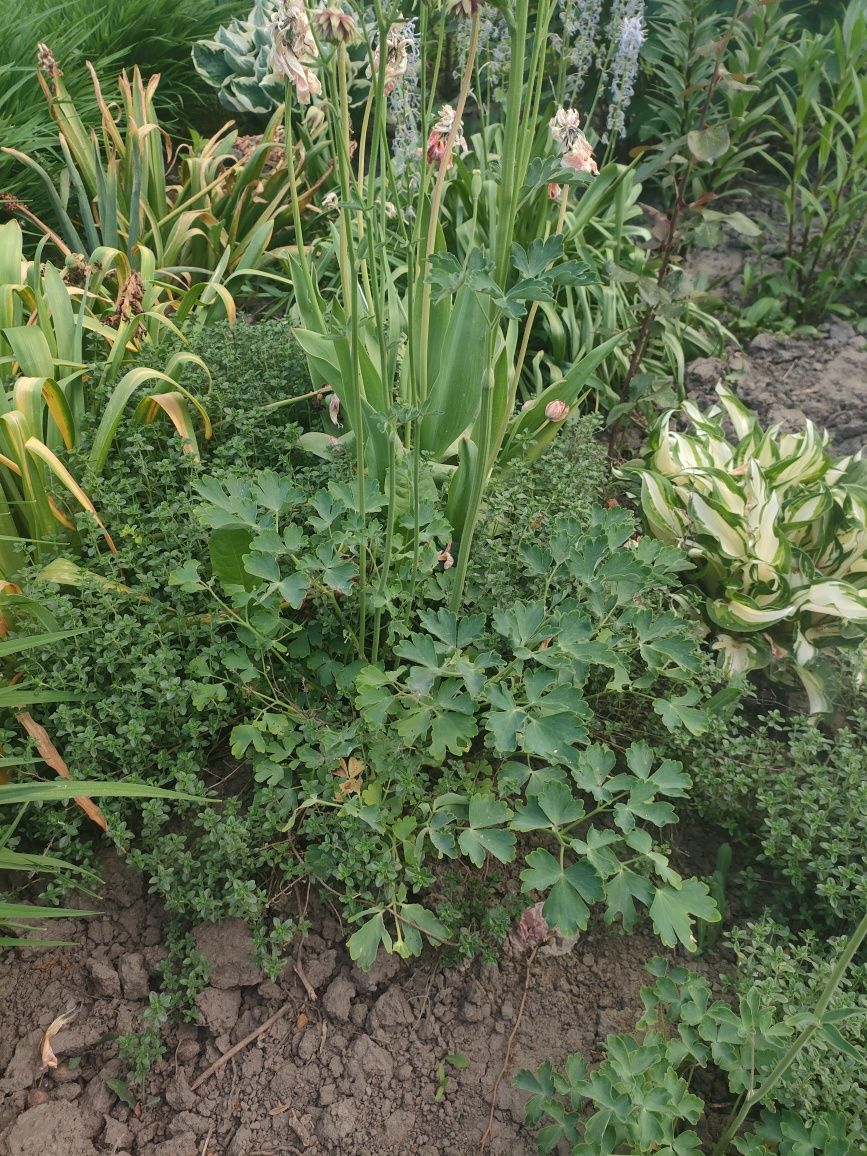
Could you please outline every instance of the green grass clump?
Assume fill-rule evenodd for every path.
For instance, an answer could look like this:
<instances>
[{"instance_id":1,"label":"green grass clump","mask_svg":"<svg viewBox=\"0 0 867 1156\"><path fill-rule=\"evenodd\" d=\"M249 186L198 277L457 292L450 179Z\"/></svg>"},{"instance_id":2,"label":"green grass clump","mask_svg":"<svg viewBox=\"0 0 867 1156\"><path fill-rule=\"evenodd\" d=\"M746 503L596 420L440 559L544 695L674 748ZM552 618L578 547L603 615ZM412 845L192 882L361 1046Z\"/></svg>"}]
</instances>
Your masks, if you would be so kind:
<instances>
[{"instance_id":1,"label":"green grass clump","mask_svg":"<svg viewBox=\"0 0 867 1156\"><path fill-rule=\"evenodd\" d=\"M52 171L61 167L57 131L36 78L36 44L45 42L62 68L73 98L86 123L99 123L96 101L85 61L92 62L108 95L112 91L114 78L123 69L138 65L145 75L161 74L157 100L163 127L184 135L190 124L203 129L226 119L213 94L196 76L190 58L191 45L198 39L213 35L220 23L247 10L244 0L218 0L204 5L196 0L69 0L32 0L26 5L5 3L0 14L0 144L30 153L36 152ZM0 189L26 200L38 213L44 193L36 185L32 172L4 155L0 159Z\"/></svg>"}]
</instances>

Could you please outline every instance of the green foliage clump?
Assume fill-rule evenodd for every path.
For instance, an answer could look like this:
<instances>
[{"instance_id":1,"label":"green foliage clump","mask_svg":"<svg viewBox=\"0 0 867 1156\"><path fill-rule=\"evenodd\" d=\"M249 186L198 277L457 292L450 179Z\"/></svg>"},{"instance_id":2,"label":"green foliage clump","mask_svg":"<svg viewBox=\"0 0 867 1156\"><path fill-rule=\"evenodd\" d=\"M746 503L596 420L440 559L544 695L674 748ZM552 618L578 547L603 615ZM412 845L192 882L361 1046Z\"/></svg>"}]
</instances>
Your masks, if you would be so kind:
<instances>
[{"instance_id":1,"label":"green foliage clump","mask_svg":"<svg viewBox=\"0 0 867 1156\"><path fill-rule=\"evenodd\" d=\"M817 1034L797 1058L774 1097L777 1105L798 1112L809 1125L827 1113L840 1113L846 1118L852 1138L867 1142L867 1067L862 1060L867 1044L867 962L854 963L844 976L830 1005L831 1011L852 1008L857 1013L840 1021L837 1026L845 1042L856 1054L844 1051ZM781 1019L815 1004L846 941L840 937L823 943L811 930L798 935L767 918L731 932L728 940L736 953L737 967L733 982L737 996L745 997L756 991L763 1006L770 1008Z\"/></svg>"},{"instance_id":2,"label":"green foliage clump","mask_svg":"<svg viewBox=\"0 0 867 1156\"><path fill-rule=\"evenodd\" d=\"M231 636L208 602L189 597L168 584L168 572L193 554L205 555L208 542L194 515L196 469L177 444L168 445L154 428L125 428L101 479L92 486L93 497L120 548L117 558L107 555L93 532L84 526L85 566L98 577L75 590L42 583L44 608L64 627L94 626L58 647L33 650L29 664L35 688L62 688L72 699L54 708L49 723L53 739L76 774L174 787L198 795L208 793L227 772L216 764L221 736L245 709L242 691L235 687L219 698L208 698L201 672L218 659ZM280 833L281 809L265 790L248 805L235 797L215 807L178 803L135 810L114 802L103 804L115 842L145 874L170 911L196 920L234 915L254 920L266 910L267 892L262 882L276 857L289 872L289 862L267 846ZM298 435L287 408L264 414L259 407L292 391L293 352L287 324L267 323L257 326L214 325L194 340L212 366L213 382L207 402L218 434L204 453L212 470L253 469L288 457ZM23 829L34 843L44 836L77 863L88 859L80 811L73 807L31 812Z\"/></svg>"},{"instance_id":3,"label":"green foliage clump","mask_svg":"<svg viewBox=\"0 0 867 1156\"><path fill-rule=\"evenodd\" d=\"M867 466L860 453L835 460L827 450L828 434L821 435L810 421L799 434L783 434L777 425L763 431L756 418L725 386L717 386L720 402L703 413L690 402L662 416L651 431L643 456L624 471L640 480L641 505L647 531L662 542L682 544L696 564L694 583L703 600L703 614L728 674L762 669L781 682L799 679L809 696L811 713L828 712L832 669L825 656L841 649L857 647L867 634ZM691 423L691 433L677 433L672 424L676 414ZM735 441L728 440L726 421L734 428Z\"/></svg>"},{"instance_id":4,"label":"green foliage clump","mask_svg":"<svg viewBox=\"0 0 867 1156\"><path fill-rule=\"evenodd\" d=\"M605 491L608 475L604 446L595 436L601 423L594 415L570 419L543 455L532 463L519 460L497 473L487 492L468 575L465 605L472 609L490 609L515 596L526 582L528 572L520 550L530 544L546 547L555 522L571 518L585 527Z\"/></svg>"},{"instance_id":5,"label":"green foliage clump","mask_svg":"<svg viewBox=\"0 0 867 1156\"><path fill-rule=\"evenodd\" d=\"M645 1009L635 1033L608 1036L603 1060L593 1069L579 1053L568 1056L561 1074L547 1061L535 1072L519 1072L516 1085L531 1096L526 1112L530 1125L546 1121L536 1137L542 1152L553 1152L563 1141L573 1156L604 1156L627 1151L637 1156L653 1153L686 1156L708 1151L724 1156L734 1150L748 1156L770 1156L770 1152L799 1156L857 1156L864 1134L860 1116L852 1114L852 1073L844 1080L843 1095L824 1102L814 1092L799 1100L798 1090L808 1092L814 1064L824 1056L821 1047L863 1067L863 1058L837 1025L858 1022L841 1004L850 1002L842 955L836 969L832 960L815 982L792 987L781 1001L772 987L747 981L734 1007L713 997L707 980L659 958L647 965L655 983L641 990ZM714 1147L705 1148L699 1133L708 1131L708 1108L695 1075L703 1069L723 1075L732 1098L731 1115ZM764 1107L754 1131L740 1135L751 1107ZM815 1006L814 1024L803 1027ZM779 1105L793 1103L796 1110Z\"/></svg>"},{"instance_id":6,"label":"green foliage clump","mask_svg":"<svg viewBox=\"0 0 867 1156\"><path fill-rule=\"evenodd\" d=\"M673 746L688 760L694 783L691 801L702 817L724 828L733 838L756 837L762 846L761 857L789 880L801 899L802 910L820 924L845 923L859 916L867 903L867 875L862 817L867 809L867 710L855 707L841 727L829 735L805 717L785 718L775 711L753 724L738 715L726 723L714 719L706 735L691 739L688 750L676 739Z\"/></svg>"},{"instance_id":7,"label":"green foliage clump","mask_svg":"<svg viewBox=\"0 0 867 1156\"><path fill-rule=\"evenodd\" d=\"M517 833L534 833L535 848L524 858L523 891L543 895L543 917L569 936L586 927L592 904L603 903L607 918L631 927L645 907L664 943L695 948L692 921L719 919L704 883L682 879L670 864L658 831L677 819L670 801L685 796L690 779L641 740L613 750L604 718L612 703L637 699L667 728L702 732L702 665L691 629L664 607L666 595L686 563L680 552L647 539L633 540L636 524L626 510L594 508L586 526L568 518L552 518L545 545L523 545L518 552L523 582L492 612L458 616L443 607L418 609L408 617L399 593L417 578L422 594L440 597L436 512L421 514L422 541L394 534L390 579L379 587L377 607L387 614L387 654L365 663L353 631L362 529L353 486L335 482L311 496L291 477L266 471L247 479L203 480L201 520L210 527L210 579L195 561L173 571L171 581L185 592L209 591L233 611L238 641L209 666L214 699L240 680L254 712L231 732L233 754L251 758L256 780L283 789L310 873L341 896L349 920L365 920L348 941L351 955L369 967L379 947L414 956L426 938L444 943L451 931L422 901L439 860L464 858L477 868L517 858ZM385 497L369 482L365 497L368 541Z\"/></svg>"}]
</instances>

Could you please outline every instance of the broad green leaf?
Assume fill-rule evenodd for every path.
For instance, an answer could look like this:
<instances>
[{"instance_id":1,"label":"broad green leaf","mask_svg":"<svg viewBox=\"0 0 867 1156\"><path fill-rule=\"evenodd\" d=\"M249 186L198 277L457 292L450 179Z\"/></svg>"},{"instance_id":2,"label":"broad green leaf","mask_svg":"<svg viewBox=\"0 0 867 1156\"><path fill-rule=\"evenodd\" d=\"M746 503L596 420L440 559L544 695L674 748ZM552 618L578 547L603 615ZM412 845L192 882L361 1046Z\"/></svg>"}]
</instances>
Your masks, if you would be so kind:
<instances>
[{"instance_id":1,"label":"broad green leaf","mask_svg":"<svg viewBox=\"0 0 867 1156\"><path fill-rule=\"evenodd\" d=\"M347 940L347 946L350 956L362 971L367 971L372 967L381 946L385 947L386 951L390 951L392 947L392 940L385 926L383 912L378 912L363 923Z\"/></svg>"},{"instance_id":2,"label":"broad green leaf","mask_svg":"<svg viewBox=\"0 0 867 1156\"><path fill-rule=\"evenodd\" d=\"M721 915L705 884L695 879L685 879L679 889L669 885L658 888L650 907L650 915L657 933L664 944L673 948L679 942L690 952L697 951L697 943L693 931L693 921L698 918L710 923L719 922Z\"/></svg>"}]
</instances>

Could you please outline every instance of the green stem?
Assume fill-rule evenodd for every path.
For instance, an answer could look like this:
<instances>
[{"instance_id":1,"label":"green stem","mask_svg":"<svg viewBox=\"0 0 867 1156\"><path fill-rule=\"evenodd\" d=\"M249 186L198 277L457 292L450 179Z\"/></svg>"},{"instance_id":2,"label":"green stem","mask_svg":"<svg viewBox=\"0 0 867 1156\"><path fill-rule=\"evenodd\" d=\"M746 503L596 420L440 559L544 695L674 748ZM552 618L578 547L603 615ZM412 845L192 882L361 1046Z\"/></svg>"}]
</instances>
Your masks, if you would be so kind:
<instances>
[{"instance_id":1,"label":"green stem","mask_svg":"<svg viewBox=\"0 0 867 1156\"><path fill-rule=\"evenodd\" d=\"M510 259L511 234L514 228L514 208L517 192L515 187L518 149L523 116L524 78L529 0L517 0L514 25L512 29L511 46L510 83L507 97L504 142L500 173L500 186L501 202L498 206L497 217L497 228L492 230L491 243L496 255L495 261L496 281L504 287Z\"/></svg>"},{"instance_id":2,"label":"green stem","mask_svg":"<svg viewBox=\"0 0 867 1156\"><path fill-rule=\"evenodd\" d=\"M423 277L419 339L419 401L424 402L428 392L428 349L431 301L431 285L426 281L430 258L434 251L436 239L436 232L445 184L446 173L452 162L452 153L459 133L471 81L479 34L480 14L478 8L472 15L469 47L454 117L450 131L446 139L444 152L439 165L430 204L427 238L421 272Z\"/></svg>"},{"instance_id":3,"label":"green stem","mask_svg":"<svg viewBox=\"0 0 867 1156\"><path fill-rule=\"evenodd\" d=\"M460 610L475 530L481 507L481 500L486 487L488 470L486 466L489 456L493 417L494 373L491 363L493 356L493 338L493 327L488 339L488 366L482 386L482 395L479 428L478 462L473 477L473 481L466 519L460 541L456 572L448 606L455 615Z\"/></svg>"}]
</instances>

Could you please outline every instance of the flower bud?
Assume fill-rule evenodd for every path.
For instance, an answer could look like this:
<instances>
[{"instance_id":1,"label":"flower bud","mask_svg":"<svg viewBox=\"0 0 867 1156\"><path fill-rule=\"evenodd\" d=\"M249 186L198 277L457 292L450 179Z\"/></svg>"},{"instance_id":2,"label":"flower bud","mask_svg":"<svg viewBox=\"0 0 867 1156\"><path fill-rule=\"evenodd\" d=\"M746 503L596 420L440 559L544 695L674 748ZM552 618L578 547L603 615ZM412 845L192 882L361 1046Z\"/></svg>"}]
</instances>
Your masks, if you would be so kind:
<instances>
[{"instance_id":1,"label":"flower bud","mask_svg":"<svg viewBox=\"0 0 867 1156\"><path fill-rule=\"evenodd\" d=\"M359 35L358 25L353 15L337 5L324 5L311 13L310 22L321 39L335 43L351 43L358 39Z\"/></svg>"},{"instance_id":2,"label":"flower bud","mask_svg":"<svg viewBox=\"0 0 867 1156\"><path fill-rule=\"evenodd\" d=\"M553 422L561 422L568 416L570 409L568 405L561 400L553 400L545 406L545 416L548 421Z\"/></svg>"}]
</instances>

